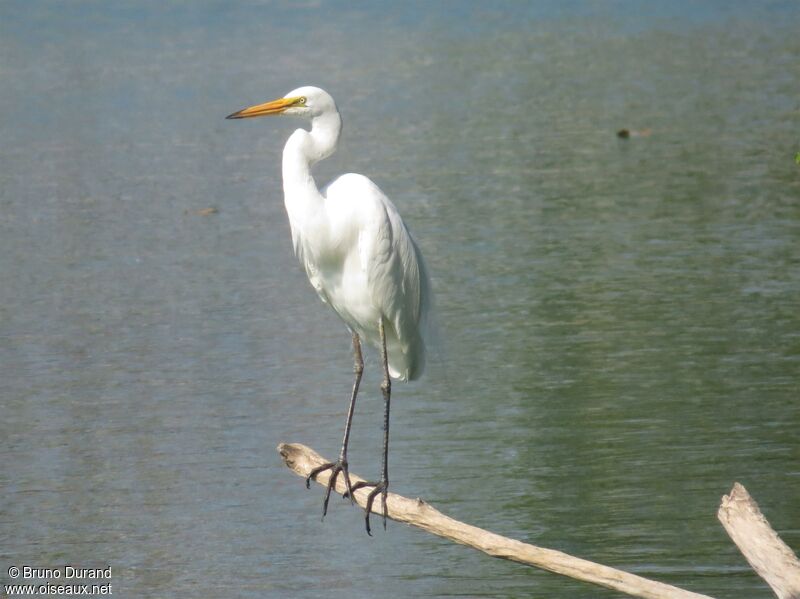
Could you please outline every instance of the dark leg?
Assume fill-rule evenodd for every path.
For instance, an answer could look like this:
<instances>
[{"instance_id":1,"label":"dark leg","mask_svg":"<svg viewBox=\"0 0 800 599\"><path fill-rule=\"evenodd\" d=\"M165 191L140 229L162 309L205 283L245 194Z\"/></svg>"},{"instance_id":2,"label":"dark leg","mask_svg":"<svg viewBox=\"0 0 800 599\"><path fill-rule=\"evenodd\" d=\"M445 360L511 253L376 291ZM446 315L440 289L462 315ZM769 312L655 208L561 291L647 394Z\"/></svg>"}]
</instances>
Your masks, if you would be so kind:
<instances>
[{"instance_id":1,"label":"dark leg","mask_svg":"<svg viewBox=\"0 0 800 599\"><path fill-rule=\"evenodd\" d=\"M376 497L380 492L383 517L383 526L386 530L388 481L388 455L391 382L388 370L388 359L383 318L378 324L381 342L381 357L383 373L383 380L381 385L384 401L384 429L382 464L381 477L379 482L373 483L362 481L353 485L353 490L367 486L374 486L368 495L365 518L367 534L371 535L369 515Z\"/></svg>"},{"instance_id":2,"label":"dark leg","mask_svg":"<svg viewBox=\"0 0 800 599\"><path fill-rule=\"evenodd\" d=\"M364 367L361 349L360 339L357 333L352 332L352 340L355 360L354 367L355 377L346 422L342 446L337 462L324 464L312 470L306 478L306 487L310 488L310 481L323 471L329 469L333 469L328 482L323 505L323 518L325 517L331 492L335 485L336 480L340 472L343 474L347 490L346 495L350 497L352 503L354 503L352 488L348 470L347 451L356 399Z\"/></svg>"}]
</instances>

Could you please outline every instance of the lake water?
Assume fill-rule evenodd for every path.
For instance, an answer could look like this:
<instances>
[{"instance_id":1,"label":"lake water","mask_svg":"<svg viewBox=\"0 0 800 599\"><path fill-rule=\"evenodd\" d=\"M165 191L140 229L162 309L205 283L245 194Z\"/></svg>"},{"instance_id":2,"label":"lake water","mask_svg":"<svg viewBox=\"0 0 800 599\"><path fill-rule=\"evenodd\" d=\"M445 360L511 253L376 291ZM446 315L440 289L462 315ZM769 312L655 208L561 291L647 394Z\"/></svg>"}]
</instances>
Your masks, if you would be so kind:
<instances>
[{"instance_id":1,"label":"lake water","mask_svg":"<svg viewBox=\"0 0 800 599\"><path fill-rule=\"evenodd\" d=\"M332 457L338 449L351 379L350 337L336 316L318 301L292 253L280 182L280 149L296 123L283 119L231 122L224 115L306 84L323 86L336 97L346 123L340 151L317 169L320 184L345 170L368 174L395 201L426 255L436 290L441 349L423 381L394 387L390 465L393 491L425 499L456 519L717 597L771 597L715 520L719 499L738 480L748 488L783 539L800 549L800 168L793 159L800 146L800 9L794 2L687 2L596 2L380 4L289 2L56 3L4 2L0 8L0 348L0 579L8 583L7 567L111 566L114 594L123 597L612 597L613 593L473 552L396 523L367 538L359 511L337 499L320 523L322 487L307 491L274 451L279 442L303 442ZM381 407L377 356L370 351L351 447L352 471L371 478L380 472ZM615 136L621 127L644 133L627 139Z\"/></svg>"}]
</instances>

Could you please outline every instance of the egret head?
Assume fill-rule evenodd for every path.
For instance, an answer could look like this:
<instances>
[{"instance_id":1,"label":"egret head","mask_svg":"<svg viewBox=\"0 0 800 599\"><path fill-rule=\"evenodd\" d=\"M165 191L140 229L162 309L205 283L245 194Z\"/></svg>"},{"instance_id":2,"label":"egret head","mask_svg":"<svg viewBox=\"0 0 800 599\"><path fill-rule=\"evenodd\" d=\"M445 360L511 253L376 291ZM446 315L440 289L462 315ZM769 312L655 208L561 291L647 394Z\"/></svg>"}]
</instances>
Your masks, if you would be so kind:
<instances>
[{"instance_id":1,"label":"egret head","mask_svg":"<svg viewBox=\"0 0 800 599\"><path fill-rule=\"evenodd\" d=\"M226 119L236 119L251 118L261 116L279 115L298 116L309 120L327 113L338 113L334 99L326 92L318 87L304 86L291 91L282 98L249 107L227 116Z\"/></svg>"}]
</instances>

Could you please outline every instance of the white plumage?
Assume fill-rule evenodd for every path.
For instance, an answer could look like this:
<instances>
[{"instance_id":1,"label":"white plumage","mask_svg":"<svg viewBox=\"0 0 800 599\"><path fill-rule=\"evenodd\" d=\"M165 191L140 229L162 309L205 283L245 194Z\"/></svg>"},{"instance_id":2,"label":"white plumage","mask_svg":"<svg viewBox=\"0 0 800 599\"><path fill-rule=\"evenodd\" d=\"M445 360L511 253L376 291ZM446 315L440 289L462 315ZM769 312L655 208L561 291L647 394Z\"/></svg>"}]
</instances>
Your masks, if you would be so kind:
<instances>
[{"instance_id":1,"label":"white plumage","mask_svg":"<svg viewBox=\"0 0 800 599\"><path fill-rule=\"evenodd\" d=\"M311 117L311 131L297 129L287 141L283 155L283 176L285 203L296 253L321 299L330 305L352 330L373 346L380 348L377 323L381 317L385 318L387 351L391 377L411 381L421 375L425 362L424 336L429 305L429 283L421 255L394 205L369 178L351 173L340 176L320 193L310 171L311 165L335 152L341 130L341 119L332 97L320 88L302 87L287 94L287 98L306 97L304 108L292 107L285 113Z\"/></svg>"},{"instance_id":2,"label":"white plumage","mask_svg":"<svg viewBox=\"0 0 800 599\"><path fill-rule=\"evenodd\" d=\"M285 205L290 222L295 252L320 298L335 310L353 333L356 373L340 459L314 471L308 478L327 468L333 469L326 495L323 512L327 510L328 497L337 475L343 472L349 492L362 486L373 486L367 505L367 529L369 533L369 513L375 494L382 493L385 526L390 385L389 377L411 381L422 374L426 358L425 337L430 300L430 286L422 255L394 205L369 178L356 174L343 174L320 192L311 173L311 166L335 152L341 131L341 119L333 98L321 88L308 86L295 89L282 98L239 111L227 118L244 118L281 114L301 117L310 121L310 130L296 129L284 146L282 167ZM381 350L384 372L383 390L385 402L384 458L380 482L350 486L346 455L353 410L363 367L360 344L361 338Z\"/></svg>"},{"instance_id":3,"label":"white plumage","mask_svg":"<svg viewBox=\"0 0 800 599\"><path fill-rule=\"evenodd\" d=\"M381 346L376 324L382 316L385 321L389 372L394 379L413 380L421 376L425 362L425 347L423 335L428 308L428 281L421 255L394 205L369 178L354 174L346 174L334 181L325 191L324 200L330 236L319 252L311 250L302 233L298 234L301 244L307 244L302 252L304 265L321 298L332 306L350 328L375 347Z\"/></svg>"}]
</instances>

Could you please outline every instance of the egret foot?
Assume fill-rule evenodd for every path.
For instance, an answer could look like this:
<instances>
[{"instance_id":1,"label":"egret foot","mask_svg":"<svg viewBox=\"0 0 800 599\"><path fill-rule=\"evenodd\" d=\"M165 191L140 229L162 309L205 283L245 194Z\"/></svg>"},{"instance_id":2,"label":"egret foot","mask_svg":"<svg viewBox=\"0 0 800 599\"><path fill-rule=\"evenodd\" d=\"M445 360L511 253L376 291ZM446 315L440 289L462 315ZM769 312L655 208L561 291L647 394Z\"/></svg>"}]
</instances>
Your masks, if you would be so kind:
<instances>
[{"instance_id":1,"label":"egret foot","mask_svg":"<svg viewBox=\"0 0 800 599\"><path fill-rule=\"evenodd\" d=\"M365 510L365 522L367 534L371 536L370 515L375 498L380 493L381 499L383 526L384 530L386 529L387 513L387 504L388 482L384 477L380 482L374 482L360 481L352 485L352 491L349 492L351 498L354 491L369 486L374 487L368 496Z\"/></svg>"},{"instance_id":2,"label":"egret foot","mask_svg":"<svg viewBox=\"0 0 800 599\"><path fill-rule=\"evenodd\" d=\"M335 463L331 462L322 465L315 468L310 471L306 478L306 487L310 489L310 481L315 478L320 473L331 468L332 471L327 484L325 496L323 504L323 510L322 519L326 516L330 496L332 490L335 486L336 480L340 473L343 474L347 491L345 492L344 497L349 497L352 504L354 504L353 493L353 486L350 482L347 459L341 456Z\"/></svg>"}]
</instances>

